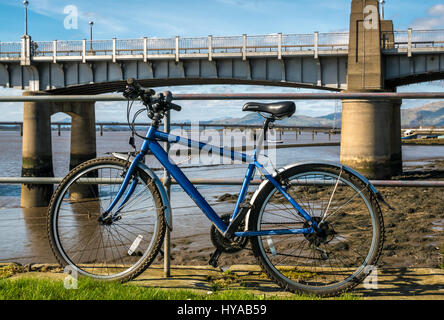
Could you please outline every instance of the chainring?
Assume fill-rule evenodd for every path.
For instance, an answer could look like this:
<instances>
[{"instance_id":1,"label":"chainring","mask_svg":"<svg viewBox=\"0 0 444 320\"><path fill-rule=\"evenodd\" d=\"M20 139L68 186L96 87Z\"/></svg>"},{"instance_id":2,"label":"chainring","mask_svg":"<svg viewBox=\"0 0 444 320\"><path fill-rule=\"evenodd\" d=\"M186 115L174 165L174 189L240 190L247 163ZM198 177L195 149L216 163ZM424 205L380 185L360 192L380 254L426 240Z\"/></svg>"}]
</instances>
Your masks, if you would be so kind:
<instances>
[{"instance_id":1,"label":"chainring","mask_svg":"<svg viewBox=\"0 0 444 320\"><path fill-rule=\"evenodd\" d=\"M213 224L210 231L211 241L215 247L225 253L230 253L230 254L238 252L244 249L248 243L248 237L234 237L230 239L225 238ZM225 214L220 217L222 221L227 224L229 223L231 216L230 214ZM236 231L243 231L245 225L243 221Z\"/></svg>"}]
</instances>

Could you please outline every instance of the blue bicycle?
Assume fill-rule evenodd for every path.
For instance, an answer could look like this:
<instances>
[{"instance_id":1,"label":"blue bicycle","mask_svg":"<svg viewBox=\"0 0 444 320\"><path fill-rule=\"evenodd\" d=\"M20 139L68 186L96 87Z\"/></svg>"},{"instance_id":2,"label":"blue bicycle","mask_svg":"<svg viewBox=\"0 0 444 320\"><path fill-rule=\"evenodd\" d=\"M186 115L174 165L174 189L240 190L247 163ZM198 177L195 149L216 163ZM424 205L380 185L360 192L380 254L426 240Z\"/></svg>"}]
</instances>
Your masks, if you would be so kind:
<instances>
[{"instance_id":1,"label":"blue bicycle","mask_svg":"<svg viewBox=\"0 0 444 320\"><path fill-rule=\"evenodd\" d=\"M152 121L139 152L120 154L88 161L73 169L58 186L52 197L48 212L47 226L51 247L58 261L64 266L69 265L82 275L105 280L129 281L142 273L153 261L161 250L166 228L172 229L171 220L172 211L168 195L160 179L145 163L144 158L150 151L212 222L211 239L216 248L208 263L216 267L220 253L234 253L246 248L251 242L251 250L263 271L277 284L288 291L326 296L335 295L350 289L362 281L376 264L382 249L384 229L382 213L378 204L379 193L365 177L343 165L321 162L294 164L271 173L258 161L265 135L271 123L294 114L295 106L293 102L282 102L269 104L247 103L242 110L258 112L266 119L253 156L191 140L159 131L159 126L166 112L171 110L180 111L181 107L173 103L171 92L156 95L153 90L143 88L130 78L123 93L128 99L128 119L132 102L140 98L145 107L137 112L131 124L133 135L129 142L134 146L134 119L144 110ZM191 148L202 149L247 163L248 167L233 213L229 215L218 215L176 164L172 162L159 142L177 143ZM264 180L249 199L247 191L256 173Z\"/></svg>"}]
</instances>

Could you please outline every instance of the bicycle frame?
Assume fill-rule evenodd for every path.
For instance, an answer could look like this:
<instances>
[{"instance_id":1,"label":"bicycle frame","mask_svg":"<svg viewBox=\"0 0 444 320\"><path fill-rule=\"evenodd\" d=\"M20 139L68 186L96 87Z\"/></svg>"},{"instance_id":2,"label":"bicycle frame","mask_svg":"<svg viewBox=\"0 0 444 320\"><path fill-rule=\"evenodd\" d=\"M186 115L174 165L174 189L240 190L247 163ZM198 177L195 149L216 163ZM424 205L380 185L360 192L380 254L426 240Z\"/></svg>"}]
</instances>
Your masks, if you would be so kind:
<instances>
[{"instance_id":1,"label":"bicycle frame","mask_svg":"<svg viewBox=\"0 0 444 320\"><path fill-rule=\"evenodd\" d=\"M171 175L221 233L228 237L234 236L239 237L295 234L310 234L317 230L318 226L316 222L310 216L286 191L286 187L281 185L257 160L257 156L261 150L264 133L264 129L259 137L259 142L254 151L253 156L221 148L170 134L160 131L152 125L148 130L140 151L136 156L129 167L122 184L115 198L108 208L102 215L102 220L110 218L115 219L118 215L119 211L130 198L137 185L137 179L133 179L129 188L128 186L139 163L145 156L150 151L162 165ZM223 221L219 217L210 205L177 165L170 160L168 154L158 142L162 142L177 143L193 149L205 150L236 160L249 164L235 207L228 225ZM247 191L257 169L262 175L273 184L273 185L292 205L298 214L307 221L310 227L299 229L280 229L255 231L233 232L234 222L244 218L240 214L247 192ZM116 211L111 213L123 196L123 199Z\"/></svg>"}]
</instances>

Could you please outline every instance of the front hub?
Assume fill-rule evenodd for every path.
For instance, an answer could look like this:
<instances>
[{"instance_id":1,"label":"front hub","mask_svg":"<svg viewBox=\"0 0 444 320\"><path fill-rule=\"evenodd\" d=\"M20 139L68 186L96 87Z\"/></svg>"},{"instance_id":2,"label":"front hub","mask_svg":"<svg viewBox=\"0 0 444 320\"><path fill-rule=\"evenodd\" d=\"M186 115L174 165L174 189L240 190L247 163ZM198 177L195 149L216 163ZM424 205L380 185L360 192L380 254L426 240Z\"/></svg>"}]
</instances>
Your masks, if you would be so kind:
<instances>
[{"instance_id":1,"label":"front hub","mask_svg":"<svg viewBox=\"0 0 444 320\"><path fill-rule=\"evenodd\" d=\"M100 216L98 220L99 224L109 226L113 224L115 222L120 220L121 218L121 216L114 217L111 215L109 215L105 218L101 217Z\"/></svg>"}]
</instances>

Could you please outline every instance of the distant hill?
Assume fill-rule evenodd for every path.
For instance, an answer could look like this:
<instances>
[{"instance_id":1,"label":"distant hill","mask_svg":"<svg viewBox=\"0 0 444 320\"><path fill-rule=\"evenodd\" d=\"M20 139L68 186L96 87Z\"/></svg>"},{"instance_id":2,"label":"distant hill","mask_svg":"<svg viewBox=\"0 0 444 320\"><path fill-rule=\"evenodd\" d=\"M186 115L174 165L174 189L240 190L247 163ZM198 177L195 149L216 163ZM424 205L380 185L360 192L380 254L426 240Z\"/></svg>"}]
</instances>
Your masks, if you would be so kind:
<instances>
[{"instance_id":1,"label":"distant hill","mask_svg":"<svg viewBox=\"0 0 444 320\"><path fill-rule=\"evenodd\" d=\"M296 126L324 127L333 127L335 122L331 119L322 117L313 117L300 115L296 115L279 121L279 124L283 125ZM230 118L222 120L217 120L211 121L208 123L215 124L240 124L259 125L263 123L263 118L259 114L255 113L247 113L244 117L240 118Z\"/></svg>"},{"instance_id":2,"label":"distant hill","mask_svg":"<svg viewBox=\"0 0 444 320\"><path fill-rule=\"evenodd\" d=\"M438 102L429 103L419 107L401 110L401 123L402 127L412 127L425 126L444 127L444 101L436 101ZM320 117L314 117L299 115L295 115L289 118L279 121L279 124L293 126L334 127L335 121L335 114L331 113ZM244 117L238 118L228 118L209 121L207 123L218 124L251 124L258 125L263 123L263 118L256 113L247 113ZM342 113L336 113L336 127L341 127L341 123Z\"/></svg>"},{"instance_id":3,"label":"distant hill","mask_svg":"<svg viewBox=\"0 0 444 320\"><path fill-rule=\"evenodd\" d=\"M437 101L419 107L408 109L401 110L402 127L406 127L431 126L440 127L444 127L444 101Z\"/></svg>"}]
</instances>

